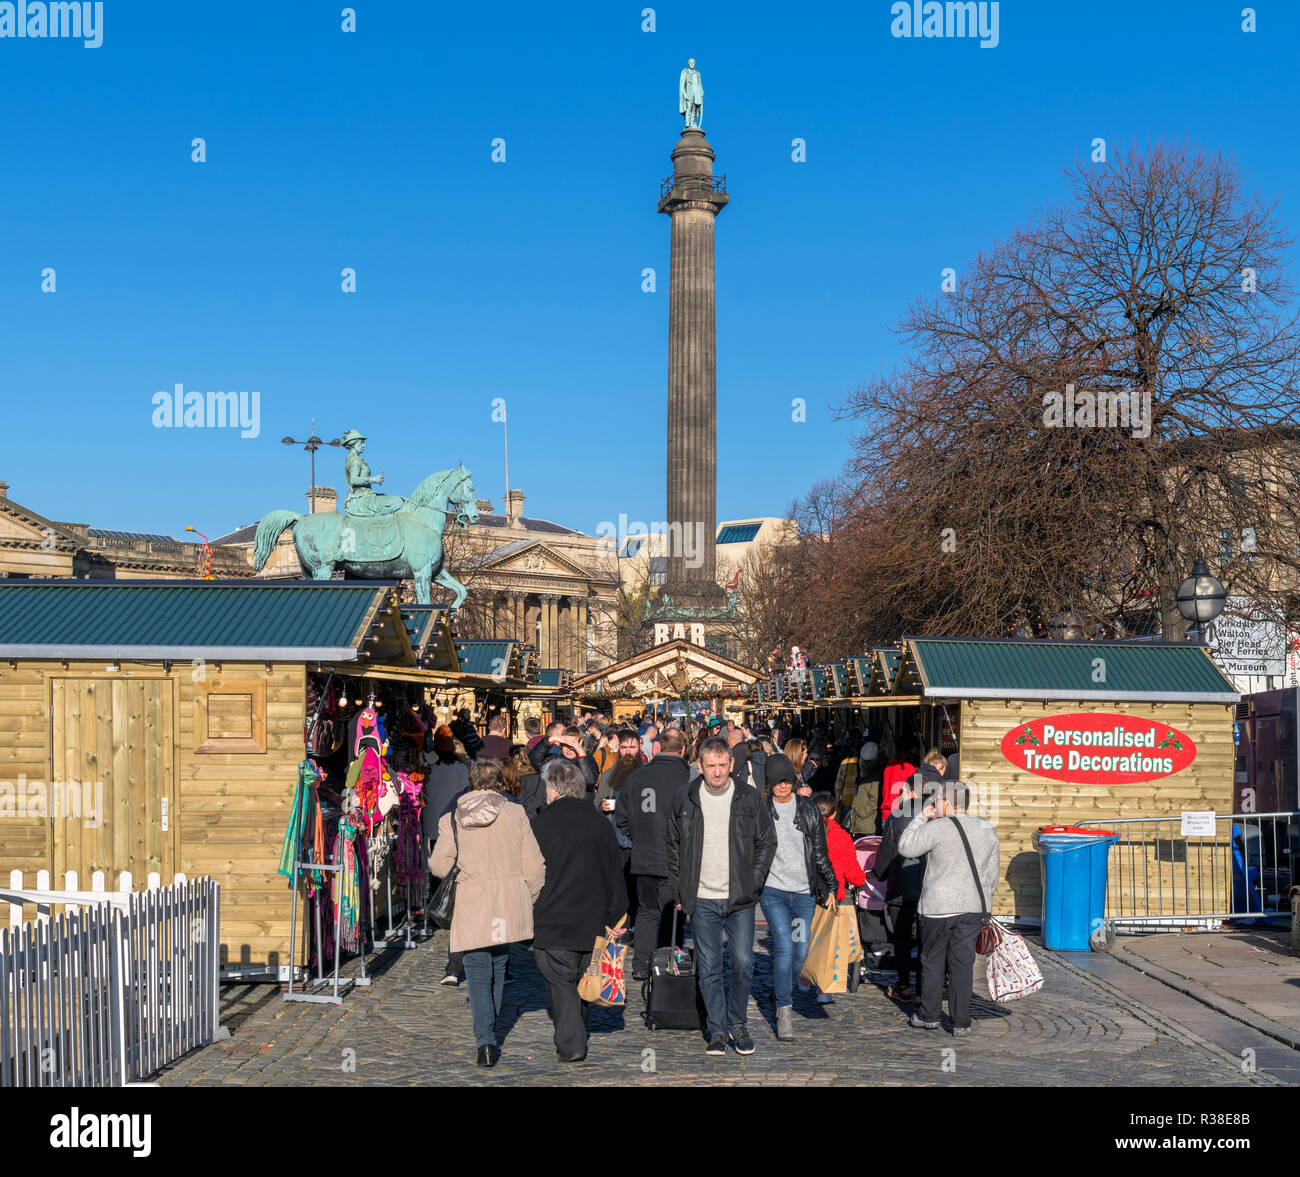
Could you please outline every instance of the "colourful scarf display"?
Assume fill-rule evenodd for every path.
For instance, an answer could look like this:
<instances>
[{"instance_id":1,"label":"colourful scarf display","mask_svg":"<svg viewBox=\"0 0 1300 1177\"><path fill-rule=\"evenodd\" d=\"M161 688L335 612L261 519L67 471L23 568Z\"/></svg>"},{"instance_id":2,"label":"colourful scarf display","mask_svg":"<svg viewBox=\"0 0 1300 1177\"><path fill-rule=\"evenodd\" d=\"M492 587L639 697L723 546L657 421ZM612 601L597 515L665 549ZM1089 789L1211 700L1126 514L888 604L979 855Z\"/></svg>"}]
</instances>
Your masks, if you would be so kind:
<instances>
[{"instance_id":1,"label":"colourful scarf display","mask_svg":"<svg viewBox=\"0 0 1300 1177\"><path fill-rule=\"evenodd\" d=\"M294 861L323 862L324 839L319 802L315 789L320 779L319 769L311 759L304 759L300 764L292 811L286 829L277 873L292 880ZM310 870L304 874L310 896L322 882L322 871Z\"/></svg>"},{"instance_id":2,"label":"colourful scarf display","mask_svg":"<svg viewBox=\"0 0 1300 1177\"><path fill-rule=\"evenodd\" d=\"M338 910L341 950L357 953L359 945L360 893L359 863L356 850L357 827L347 817L340 819L338 840L336 844L336 859L342 869L333 873L333 898Z\"/></svg>"},{"instance_id":3,"label":"colourful scarf display","mask_svg":"<svg viewBox=\"0 0 1300 1177\"><path fill-rule=\"evenodd\" d=\"M422 835L420 805L417 800L422 794L421 786L399 773L398 782L400 790L396 837L393 862L394 882L399 886L421 883L426 872L422 854Z\"/></svg>"}]
</instances>

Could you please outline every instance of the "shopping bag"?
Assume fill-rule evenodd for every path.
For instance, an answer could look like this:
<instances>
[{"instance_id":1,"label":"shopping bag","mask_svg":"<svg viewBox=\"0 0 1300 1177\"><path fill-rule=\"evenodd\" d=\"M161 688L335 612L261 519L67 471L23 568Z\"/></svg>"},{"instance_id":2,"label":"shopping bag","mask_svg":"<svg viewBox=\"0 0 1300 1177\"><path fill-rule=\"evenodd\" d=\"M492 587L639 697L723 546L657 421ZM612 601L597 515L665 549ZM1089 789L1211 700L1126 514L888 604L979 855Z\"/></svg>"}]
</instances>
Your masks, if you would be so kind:
<instances>
[{"instance_id":1,"label":"shopping bag","mask_svg":"<svg viewBox=\"0 0 1300 1177\"><path fill-rule=\"evenodd\" d=\"M850 967L863 957L860 941L858 936L856 913L852 906L838 904L831 908L818 905L813 917L808 951L800 975L817 986L824 993L847 993Z\"/></svg>"},{"instance_id":2,"label":"shopping bag","mask_svg":"<svg viewBox=\"0 0 1300 1177\"><path fill-rule=\"evenodd\" d=\"M1029 951L1022 937L1010 931L995 920L990 922L998 937L997 945L987 957L986 976L989 994L993 1001L1004 1003L1035 993L1044 986L1044 976Z\"/></svg>"},{"instance_id":3,"label":"shopping bag","mask_svg":"<svg viewBox=\"0 0 1300 1177\"><path fill-rule=\"evenodd\" d=\"M596 936L592 954L586 969L578 983L578 992L581 999L589 1003L604 1006L621 1006L625 1004L626 994L625 961L626 947L609 935ZM626 915L616 923L615 928L622 928ZM606 933L613 931L607 927Z\"/></svg>"}]
</instances>

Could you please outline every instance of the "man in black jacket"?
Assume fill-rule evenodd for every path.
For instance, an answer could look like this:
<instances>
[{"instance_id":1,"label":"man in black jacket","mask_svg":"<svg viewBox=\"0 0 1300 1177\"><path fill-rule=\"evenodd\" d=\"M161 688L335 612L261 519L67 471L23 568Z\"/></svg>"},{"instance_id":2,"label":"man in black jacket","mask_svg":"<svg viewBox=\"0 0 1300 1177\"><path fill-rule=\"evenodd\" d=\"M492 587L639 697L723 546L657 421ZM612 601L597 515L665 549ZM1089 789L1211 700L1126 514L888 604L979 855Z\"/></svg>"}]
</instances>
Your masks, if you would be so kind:
<instances>
[{"instance_id":1,"label":"man in black jacket","mask_svg":"<svg viewBox=\"0 0 1300 1177\"><path fill-rule=\"evenodd\" d=\"M886 821L872 870L875 877L886 882L886 904L890 911L893 925L892 942L898 981L886 991L889 997L904 1004L913 1003L922 981L921 958L917 958L915 990L911 985L912 971L911 958L917 924L917 909L921 894L925 868L924 859L902 858L897 852L897 841L902 832L930 801L942 776L935 766L925 763L911 779L904 781L894 811ZM924 800L918 796L918 785L925 794Z\"/></svg>"},{"instance_id":2,"label":"man in black jacket","mask_svg":"<svg viewBox=\"0 0 1300 1177\"><path fill-rule=\"evenodd\" d=\"M732 755L725 739L709 738L700 748L702 776L678 793L668 823L666 858L676 904L692 918L699 986L707 1011L708 1055L725 1055L728 1028L734 1049L741 1055L753 1054L754 1044L747 1028L747 1008L753 972L754 910L777 849L777 839L766 803L758 790L731 780ZM724 994L722 957L724 931L731 956L730 994Z\"/></svg>"},{"instance_id":3,"label":"man in black jacket","mask_svg":"<svg viewBox=\"0 0 1300 1177\"><path fill-rule=\"evenodd\" d=\"M666 856L668 822L675 796L687 783L690 774L684 759L684 736L677 729L668 729L663 734L660 755L628 776L618 794L615 806L615 825L632 844L631 867L636 886L637 910L635 921L633 981L641 981L648 978L654 950L671 943L673 899Z\"/></svg>"},{"instance_id":4,"label":"man in black jacket","mask_svg":"<svg viewBox=\"0 0 1300 1177\"><path fill-rule=\"evenodd\" d=\"M533 832L546 864L545 881L534 907L534 957L546 983L558 1057L561 1062L580 1062L586 1057L588 1004L578 997L577 984L591 956L595 937L623 918L622 857L609 821L589 803L584 776L574 762L552 757L543 772L548 804L533 822Z\"/></svg>"}]
</instances>

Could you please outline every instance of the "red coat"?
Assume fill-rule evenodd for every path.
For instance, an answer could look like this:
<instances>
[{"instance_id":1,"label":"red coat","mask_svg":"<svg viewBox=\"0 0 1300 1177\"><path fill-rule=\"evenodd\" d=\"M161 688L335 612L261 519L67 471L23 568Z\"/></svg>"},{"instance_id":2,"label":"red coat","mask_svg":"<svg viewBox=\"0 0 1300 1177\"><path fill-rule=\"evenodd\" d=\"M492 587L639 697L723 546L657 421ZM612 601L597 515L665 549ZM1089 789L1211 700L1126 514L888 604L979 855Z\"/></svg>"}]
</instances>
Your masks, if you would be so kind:
<instances>
[{"instance_id":1,"label":"red coat","mask_svg":"<svg viewBox=\"0 0 1300 1177\"><path fill-rule=\"evenodd\" d=\"M827 842L829 858L837 879L838 887L837 900L845 899L845 887L846 881L857 887L863 887L866 883L865 873L858 859L851 835L837 822L827 820Z\"/></svg>"},{"instance_id":2,"label":"red coat","mask_svg":"<svg viewBox=\"0 0 1300 1177\"><path fill-rule=\"evenodd\" d=\"M903 760L892 760L885 766L882 776L881 803L881 815L882 823L890 817L903 783L912 777L917 770L915 766Z\"/></svg>"}]
</instances>

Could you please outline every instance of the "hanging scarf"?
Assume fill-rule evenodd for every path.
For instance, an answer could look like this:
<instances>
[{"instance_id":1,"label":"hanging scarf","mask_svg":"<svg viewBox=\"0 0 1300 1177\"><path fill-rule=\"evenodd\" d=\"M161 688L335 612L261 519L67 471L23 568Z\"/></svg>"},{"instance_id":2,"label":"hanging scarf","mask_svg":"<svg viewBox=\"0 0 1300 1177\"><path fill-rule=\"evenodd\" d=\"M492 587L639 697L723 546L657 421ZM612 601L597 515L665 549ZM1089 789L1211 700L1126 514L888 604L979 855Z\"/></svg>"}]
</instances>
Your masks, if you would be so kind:
<instances>
[{"instance_id":1,"label":"hanging scarf","mask_svg":"<svg viewBox=\"0 0 1300 1177\"><path fill-rule=\"evenodd\" d=\"M361 766L356 784L356 804L361 813L364 828L367 834L382 817L378 807L380 794L383 787L383 766L379 754L374 748L366 746L361 754Z\"/></svg>"},{"instance_id":2,"label":"hanging scarf","mask_svg":"<svg viewBox=\"0 0 1300 1177\"><path fill-rule=\"evenodd\" d=\"M421 853L422 841L421 816L413 788L419 790L418 786L399 774L401 785L399 806L397 816L397 833L393 859L394 881L396 885L401 886L422 882L426 869Z\"/></svg>"},{"instance_id":3,"label":"hanging scarf","mask_svg":"<svg viewBox=\"0 0 1300 1177\"><path fill-rule=\"evenodd\" d=\"M343 951L357 952L359 942L360 886L356 844L357 829L350 818L344 817L339 824L339 836L336 845L336 860L342 869L334 873L334 901L339 910L340 946Z\"/></svg>"},{"instance_id":4,"label":"hanging scarf","mask_svg":"<svg viewBox=\"0 0 1300 1177\"><path fill-rule=\"evenodd\" d=\"M312 760L304 759L299 766L292 811L286 829L277 873L292 880L294 872L293 867L295 860L320 862L319 849L323 843L320 821L320 812L315 790L319 780L319 770ZM306 876L310 895L322 880L321 871L307 871Z\"/></svg>"}]
</instances>

